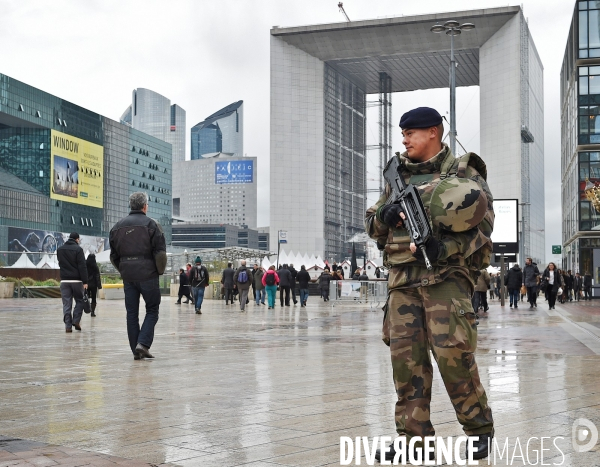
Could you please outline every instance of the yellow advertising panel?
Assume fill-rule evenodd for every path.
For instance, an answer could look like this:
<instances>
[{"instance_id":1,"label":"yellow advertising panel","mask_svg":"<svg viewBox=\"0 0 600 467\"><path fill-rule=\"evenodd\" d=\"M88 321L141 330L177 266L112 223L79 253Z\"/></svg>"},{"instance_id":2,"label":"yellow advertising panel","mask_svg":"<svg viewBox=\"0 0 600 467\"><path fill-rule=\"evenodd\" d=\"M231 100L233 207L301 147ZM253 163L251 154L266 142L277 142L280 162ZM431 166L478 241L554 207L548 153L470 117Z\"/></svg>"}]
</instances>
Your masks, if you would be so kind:
<instances>
[{"instance_id":1,"label":"yellow advertising panel","mask_svg":"<svg viewBox=\"0 0 600 467\"><path fill-rule=\"evenodd\" d=\"M52 177L50 198L59 200L103 209L103 147L99 145L51 129L51 169Z\"/></svg>"}]
</instances>

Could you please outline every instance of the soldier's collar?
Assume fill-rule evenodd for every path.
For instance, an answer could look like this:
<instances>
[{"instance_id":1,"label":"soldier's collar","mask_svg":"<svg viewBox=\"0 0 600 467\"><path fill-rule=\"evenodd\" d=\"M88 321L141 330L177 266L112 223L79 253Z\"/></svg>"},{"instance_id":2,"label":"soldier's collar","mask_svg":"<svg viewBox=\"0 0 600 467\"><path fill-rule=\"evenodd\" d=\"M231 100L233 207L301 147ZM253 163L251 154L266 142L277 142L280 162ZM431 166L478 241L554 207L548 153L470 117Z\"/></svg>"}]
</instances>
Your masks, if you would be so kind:
<instances>
[{"instance_id":1,"label":"soldier's collar","mask_svg":"<svg viewBox=\"0 0 600 467\"><path fill-rule=\"evenodd\" d=\"M441 151L429 160L422 162L412 162L408 157L406 152L401 155L400 157L402 164L407 171L417 174L422 174L439 172L444 161L449 152L448 146L443 142Z\"/></svg>"}]
</instances>

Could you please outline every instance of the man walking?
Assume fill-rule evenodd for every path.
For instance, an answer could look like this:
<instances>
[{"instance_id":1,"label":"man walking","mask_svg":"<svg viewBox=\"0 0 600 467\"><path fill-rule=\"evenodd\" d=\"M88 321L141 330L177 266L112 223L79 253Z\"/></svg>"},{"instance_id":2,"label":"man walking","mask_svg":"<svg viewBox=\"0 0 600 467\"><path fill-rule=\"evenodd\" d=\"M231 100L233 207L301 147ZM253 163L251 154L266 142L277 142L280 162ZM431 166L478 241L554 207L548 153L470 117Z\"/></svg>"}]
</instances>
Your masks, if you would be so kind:
<instances>
[{"instance_id":1,"label":"man walking","mask_svg":"<svg viewBox=\"0 0 600 467\"><path fill-rule=\"evenodd\" d=\"M165 237L161 225L146 215L148 208L148 198L146 193L136 192L129 196L130 214L119 221L110 231L111 263L120 273L124 283L125 305L127 312L127 329L130 347L136 360L147 358L153 358L149 351L154 339L154 329L159 317L159 308L161 301L159 278L164 272L167 264ZM139 316L140 295L144 299L146 310L146 315L140 329Z\"/></svg>"},{"instance_id":2,"label":"man walking","mask_svg":"<svg viewBox=\"0 0 600 467\"><path fill-rule=\"evenodd\" d=\"M477 279L472 300L473 308L476 314L481 307L483 311L487 313L489 308L487 301L487 291L490 285L491 279L489 274L486 269L482 269Z\"/></svg>"},{"instance_id":3,"label":"man walking","mask_svg":"<svg viewBox=\"0 0 600 467\"><path fill-rule=\"evenodd\" d=\"M68 241L57 250L57 256L60 268L60 275L61 281L60 288L63 305L63 321L65 324L65 331L70 334L74 326L76 330L81 331L80 323L83 312L83 301L84 289L87 289L88 275L84 252L79 245L80 241L79 235L76 231L70 234ZM75 306L73 310L73 298L75 301Z\"/></svg>"},{"instance_id":4,"label":"man walking","mask_svg":"<svg viewBox=\"0 0 600 467\"><path fill-rule=\"evenodd\" d=\"M296 280L298 272L297 271L293 266L293 264L290 264L288 268L291 274L292 279L291 284L291 288L292 300L294 304L297 304L296 291Z\"/></svg>"},{"instance_id":5,"label":"man walking","mask_svg":"<svg viewBox=\"0 0 600 467\"><path fill-rule=\"evenodd\" d=\"M472 272L487 267L491 253L491 235L493 228L493 199L486 182L487 169L480 157L470 152L457 159L442 141L443 133L442 117L435 109L421 107L405 113L400 122L406 152L394 156L400 165L398 174L415 187L421 196L427 213L431 213L432 233L424 245L433 269L427 270L423 253L413 244L404 223L406 216L400 204L386 202L392 193L389 183L375 205L368 209L365 216L365 227L370 237L384 247L384 265L389 268L388 288L389 292L383 324L383 340L390 348L393 376L397 398L395 413L396 430L408 445L411 438L436 435L430 419L430 405L433 375L432 354L435 359L458 419L474 448L468 450L475 460L487 457L493 430L492 414L479 375L475 357L477 339L476 318L471 302L473 287ZM392 445L389 450L375 452L377 459L393 460L396 453ZM414 448L423 450L422 443L417 443Z\"/></svg>"},{"instance_id":6,"label":"man walking","mask_svg":"<svg viewBox=\"0 0 600 467\"><path fill-rule=\"evenodd\" d=\"M256 293L257 289L256 284L256 275L259 269L259 265L255 263L251 272L252 272L253 277L252 286L253 299L256 301Z\"/></svg>"},{"instance_id":7,"label":"man walking","mask_svg":"<svg viewBox=\"0 0 600 467\"><path fill-rule=\"evenodd\" d=\"M228 305L230 301L232 305L233 303L234 276L235 272L232 267L232 263L228 263L227 268L223 270L221 282L225 290L225 295L226 305Z\"/></svg>"},{"instance_id":8,"label":"man walking","mask_svg":"<svg viewBox=\"0 0 600 467\"><path fill-rule=\"evenodd\" d=\"M279 278L280 304L283 308L284 304L284 293L285 295L285 306L290 306L290 290L292 283L292 277L291 273L288 269L288 265L286 263L279 269L278 274Z\"/></svg>"},{"instance_id":9,"label":"man walking","mask_svg":"<svg viewBox=\"0 0 600 467\"><path fill-rule=\"evenodd\" d=\"M532 261L532 258L528 257L526 260L526 264L523 270L523 283L527 290L527 298L530 305L530 309L537 308L537 290L538 278L540 274L537 264Z\"/></svg>"},{"instance_id":10,"label":"man walking","mask_svg":"<svg viewBox=\"0 0 600 467\"><path fill-rule=\"evenodd\" d=\"M178 301L174 304L182 304L181 300L184 295L187 301L182 303L186 304L194 301L193 300L190 294L190 290L188 274L184 270L183 268L179 268L179 278L180 278L178 294Z\"/></svg>"},{"instance_id":11,"label":"man walking","mask_svg":"<svg viewBox=\"0 0 600 467\"><path fill-rule=\"evenodd\" d=\"M192 288L195 301L195 310L196 314L202 314L201 310L205 289L209 284L209 274L207 268L201 264L201 259L198 255L195 260L195 266L190 271L190 284Z\"/></svg>"},{"instance_id":12,"label":"man walking","mask_svg":"<svg viewBox=\"0 0 600 467\"><path fill-rule=\"evenodd\" d=\"M307 301L309 294L309 287L310 277L309 273L305 270L305 265L301 265L301 270L297 274L297 278L299 286L300 297L301 307L306 307Z\"/></svg>"},{"instance_id":13,"label":"man walking","mask_svg":"<svg viewBox=\"0 0 600 467\"><path fill-rule=\"evenodd\" d=\"M591 275L587 270L583 278L583 280L584 300L591 300L592 296L592 277Z\"/></svg>"},{"instance_id":14,"label":"man walking","mask_svg":"<svg viewBox=\"0 0 600 467\"><path fill-rule=\"evenodd\" d=\"M581 298L581 293L583 285L583 280L580 273L578 272L577 272L574 278L574 292L576 301L579 301Z\"/></svg>"},{"instance_id":15,"label":"man walking","mask_svg":"<svg viewBox=\"0 0 600 467\"><path fill-rule=\"evenodd\" d=\"M265 298L266 294L265 287L262 282L262 278L264 274L264 271L262 267L258 267L253 275L253 288L256 292L255 301L256 305L265 304Z\"/></svg>"},{"instance_id":16,"label":"man walking","mask_svg":"<svg viewBox=\"0 0 600 467\"><path fill-rule=\"evenodd\" d=\"M248 295L250 287L252 283L253 277L252 273L246 268L246 261L242 260L240 266L235 273L234 278L234 282L237 287L239 294L240 308L243 313L245 311L245 307L248 301Z\"/></svg>"}]
</instances>

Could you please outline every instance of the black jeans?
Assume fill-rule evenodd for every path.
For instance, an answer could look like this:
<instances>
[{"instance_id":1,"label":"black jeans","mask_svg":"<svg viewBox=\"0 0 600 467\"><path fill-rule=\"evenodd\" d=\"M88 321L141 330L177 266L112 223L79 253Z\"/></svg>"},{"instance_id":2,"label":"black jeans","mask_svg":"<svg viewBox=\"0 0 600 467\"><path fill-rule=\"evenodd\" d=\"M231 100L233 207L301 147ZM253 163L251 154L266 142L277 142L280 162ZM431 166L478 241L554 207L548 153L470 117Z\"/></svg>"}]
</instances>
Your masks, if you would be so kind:
<instances>
[{"instance_id":1,"label":"black jeans","mask_svg":"<svg viewBox=\"0 0 600 467\"><path fill-rule=\"evenodd\" d=\"M127 315L127 330L131 350L134 351L138 343L150 348L152 344L154 335L154 329L159 317L159 306L161 302L161 297L159 285L159 277L141 282L124 282L125 304ZM146 306L146 314L141 329L139 323L139 312L140 296L143 296Z\"/></svg>"},{"instance_id":2,"label":"black jeans","mask_svg":"<svg viewBox=\"0 0 600 467\"><path fill-rule=\"evenodd\" d=\"M232 304L233 302L233 288L225 288L225 297L226 305L230 300Z\"/></svg>"},{"instance_id":3,"label":"black jeans","mask_svg":"<svg viewBox=\"0 0 600 467\"><path fill-rule=\"evenodd\" d=\"M537 306L536 302L537 296L537 286L533 286L529 287L529 286L525 288L527 288L527 292L528 302L529 302L531 306Z\"/></svg>"},{"instance_id":4,"label":"black jeans","mask_svg":"<svg viewBox=\"0 0 600 467\"><path fill-rule=\"evenodd\" d=\"M288 306L290 305L290 286L281 286L280 284L280 292L279 290L280 302L281 306L284 306L284 292L285 294L285 305Z\"/></svg>"},{"instance_id":5,"label":"black jeans","mask_svg":"<svg viewBox=\"0 0 600 467\"><path fill-rule=\"evenodd\" d=\"M557 296L557 291L553 291L553 290L549 288L551 287L549 284L548 299L548 303L550 308L553 308L555 305L556 300Z\"/></svg>"}]
</instances>

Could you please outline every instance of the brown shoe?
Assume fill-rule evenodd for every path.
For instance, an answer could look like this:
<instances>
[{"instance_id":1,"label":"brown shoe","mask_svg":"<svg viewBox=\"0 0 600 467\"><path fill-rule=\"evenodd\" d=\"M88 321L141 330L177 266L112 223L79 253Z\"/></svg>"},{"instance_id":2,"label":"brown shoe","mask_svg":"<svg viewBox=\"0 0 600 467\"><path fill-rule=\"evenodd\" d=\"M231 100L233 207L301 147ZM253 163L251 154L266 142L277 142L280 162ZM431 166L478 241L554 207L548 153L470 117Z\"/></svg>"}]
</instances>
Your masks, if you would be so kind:
<instances>
[{"instance_id":1,"label":"brown shoe","mask_svg":"<svg viewBox=\"0 0 600 467\"><path fill-rule=\"evenodd\" d=\"M74 326L76 330L80 331L82 330L80 324L81 323L73 323L73 327Z\"/></svg>"},{"instance_id":2,"label":"brown shoe","mask_svg":"<svg viewBox=\"0 0 600 467\"><path fill-rule=\"evenodd\" d=\"M68 333L72 333L72 329L70 328L66 328L65 332Z\"/></svg>"}]
</instances>

